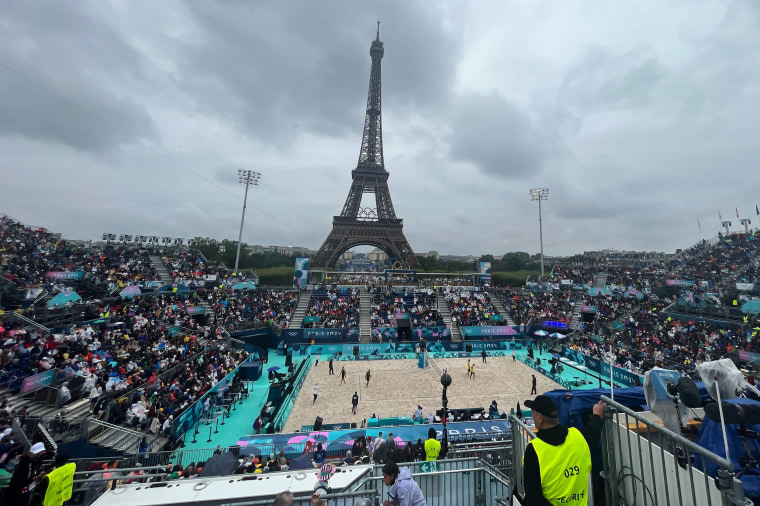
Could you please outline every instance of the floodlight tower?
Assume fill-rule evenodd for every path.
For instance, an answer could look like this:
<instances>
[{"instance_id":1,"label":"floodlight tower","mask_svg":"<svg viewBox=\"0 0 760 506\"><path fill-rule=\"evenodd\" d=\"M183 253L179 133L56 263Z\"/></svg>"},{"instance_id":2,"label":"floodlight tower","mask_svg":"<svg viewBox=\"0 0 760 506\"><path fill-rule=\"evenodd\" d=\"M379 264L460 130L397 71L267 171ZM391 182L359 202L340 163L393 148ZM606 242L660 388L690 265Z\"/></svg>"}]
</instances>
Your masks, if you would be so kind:
<instances>
[{"instance_id":1,"label":"floodlight tower","mask_svg":"<svg viewBox=\"0 0 760 506\"><path fill-rule=\"evenodd\" d=\"M745 228L745 234L748 234L749 229L749 225L751 225L751 220L747 218L743 219L741 219L740 222Z\"/></svg>"},{"instance_id":2,"label":"floodlight tower","mask_svg":"<svg viewBox=\"0 0 760 506\"><path fill-rule=\"evenodd\" d=\"M531 201L538 201L539 209L539 222L540 244L541 275L542 279L544 276L544 255L543 250L542 227L542 214L541 201L548 199L549 192L549 188L534 188L530 189Z\"/></svg>"},{"instance_id":3,"label":"floodlight tower","mask_svg":"<svg viewBox=\"0 0 760 506\"><path fill-rule=\"evenodd\" d=\"M254 185L254 186L258 185L261 177L261 173L257 171L240 169L237 171L240 184L245 184L245 194L242 214L240 228L234 271L236 276L238 272L239 260L242 237L248 191L249 186Z\"/></svg>"},{"instance_id":4,"label":"floodlight tower","mask_svg":"<svg viewBox=\"0 0 760 506\"><path fill-rule=\"evenodd\" d=\"M732 226L732 222L727 220L726 221L722 221L721 225L725 228L725 233L727 237L730 233L730 227Z\"/></svg>"}]
</instances>

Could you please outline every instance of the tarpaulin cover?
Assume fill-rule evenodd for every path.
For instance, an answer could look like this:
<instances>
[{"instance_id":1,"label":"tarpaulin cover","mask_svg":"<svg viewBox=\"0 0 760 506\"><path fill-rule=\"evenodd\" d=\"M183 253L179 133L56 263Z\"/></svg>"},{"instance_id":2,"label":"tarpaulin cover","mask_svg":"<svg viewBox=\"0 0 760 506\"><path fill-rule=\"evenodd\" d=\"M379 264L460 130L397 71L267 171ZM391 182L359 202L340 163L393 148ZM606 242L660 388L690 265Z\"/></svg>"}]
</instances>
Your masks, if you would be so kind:
<instances>
[{"instance_id":1,"label":"tarpaulin cover","mask_svg":"<svg viewBox=\"0 0 760 506\"><path fill-rule=\"evenodd\" d=\"M738 397L738 391L746 389L748 384L743 375L735 365L732 360L726 358L714 361L705 362L696 366L696 369L703 381L712 398L717 401L717 386L720 386L720 400L726 400Z\"/></svg>"},{"instance_id":2,"label":"tarpaulin cover","mask_svg":"<svg viewBox=\"0 0 760 506\"><path fill-rule=\"evenodd\" d=\"M696 444L725 459L726 455L721 424L713 421L708 417L704 417ZM747 457L747 453L736 431L740 424L726 424L726 433L730 455L730 459L738 471L742 469L740 458L743 462ZM760 476L755 475L750 472L742 476L741 480L747 497L756 501L760 498ZM706 471L709 476L713 477L717 475L718 466L711 461L707 460L703 463L701 458L696 458L695 467ZM756 460L760 460L760 447L757 440L747 439L748 447ZM749 404L760 405L757 401L745 398L735 398L724 402L735 404ZM760 433L760 424L756 425L746 425L746 429Z\"/></svg>"},{"instance_id":3,"label":"tarpaulin cover","mask_svg":"<svg viewBox=\"0 0 760 506\"><path fill-rule=\"evenodd\" d=\"M604 395L610 398L610 389L602 389L580 390L565 390L559 389L544 393L551 398L559 410L559 420L564 426L580 428L584 425L581 417L582 413L590 412L595 404L600 400L600 396ZM630 408L637 406L646 407L646 402L643 387L631 387L627 388L615 388L614 393L614 400L623 405ZM709 400L709 395L701 382L696 382L702 401Z\"/></svg>"}]
</instances>

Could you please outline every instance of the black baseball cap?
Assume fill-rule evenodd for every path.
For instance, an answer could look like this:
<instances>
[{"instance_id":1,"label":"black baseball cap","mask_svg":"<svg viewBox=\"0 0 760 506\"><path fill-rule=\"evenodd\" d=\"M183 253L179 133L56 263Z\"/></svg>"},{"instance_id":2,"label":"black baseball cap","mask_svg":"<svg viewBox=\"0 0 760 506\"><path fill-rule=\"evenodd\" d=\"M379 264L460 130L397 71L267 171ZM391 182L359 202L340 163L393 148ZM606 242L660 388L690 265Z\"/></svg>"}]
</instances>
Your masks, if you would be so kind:
<instances>
[{"instance_id":1,"label":"black baseball cap","mask_svg":"<svg viewBox=\"0 0 760 506\"><path fill-rule=\"evenodd\" d=\"M539 395L533 400L526 400L524 403L526 407L545 416L556 418L558 417L558 410L552 399L545 395Z\"/></svg>"}]
</instances>

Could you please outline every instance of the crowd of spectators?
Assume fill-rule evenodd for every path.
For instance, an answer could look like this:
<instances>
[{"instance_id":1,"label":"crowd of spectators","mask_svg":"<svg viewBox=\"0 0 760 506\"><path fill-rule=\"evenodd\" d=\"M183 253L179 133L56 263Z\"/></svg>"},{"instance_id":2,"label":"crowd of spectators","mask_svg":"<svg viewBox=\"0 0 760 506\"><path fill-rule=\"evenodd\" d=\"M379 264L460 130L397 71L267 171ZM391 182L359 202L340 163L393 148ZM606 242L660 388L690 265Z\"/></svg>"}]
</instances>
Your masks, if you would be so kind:
<instances>
[{"instance_id":1,"label":"crowd of spectators","mask_svg":"<svg viewBox=\"0 0 760 506\"><path fill-rule=\"evenodd\" d=\"M505 321L498 322L489 320L491 315L498 315L500 314L487 293L459 290L454 290L446 293L445 298L451 312L452 325L460 327L465 326L481 326L495 324L505 324Z\"/></svg>"},{"instance_id":2,"label":"crowd of spectators","mask_svg":"<svg viewBox=\"0 0 760 506\"><path fill-rule=\"evenodd\" d=\"M720 234L715 242L703 241L682 252L665 265L669 277L693 281L698 288L703 287L712 291L717 291L728 288L727 282L734 279L736 275L740 274L743 266L755 265L760 251L760 235L740 233L736 233L726 236Z\"/></svg>"},{"instance_id":3,"label":"crowd of spectators","mask_svg":"<svg viewBox=\"0 0 760 506\"><path fill-rule=\"evenodd\" d=\"M293 290L273 289L241 290L237 291L216 289L209 293L207 297L208 303L216 316L216 321L232 332L249 328L261 328L266 326L283 328L287 327L298 303L299 293Z\"/></svg>"},{"instance_id":4,"label":"crowd of spectators","mask_svg":"<svg viewBox=\"0 0 760 506\"><path fill-rule=\"evenodd\" d=\"M422 326L444 326L445 324L437 308L437 297L432 288L422 290L395 292L388 291L384 292L378 289L372 292L371 313L371 323L373 328L385 326L393 326L396 312L406 312L411 320L411 325L415 327Z\"/></svg>"},{"instance_id":5,"label":"crowd of spectators","mask_svg":"<svg viewBox=\"0 0 760 506\"><path fill-rule=\"evenodd\" d=\"M525 325L532 319L539 321L550 320L565 323L570 323L575 303L574 292L557 290L542 292L534 292L529 290L510 288L499 292L498 296L502 297L503 303L512 320L517 325Z\"/></svg>"},{"instance_id":6,"label":"crowd of spectators","mask_svg":"<svg viewBox=\"0 0 760 506\"><path fill-rule=\"evenodd\" d=\"M64 289L47 275L51 272L70 272L81 271L100 282L123 286L132 282L159 279L146 251L108 245L97 251L91 251L61 239L43 228L34 228L22 225L8 217L2 217L0 221L0 268L4 277L21 287L42 287L54 293Z\"/></svg>"},{"instance_id":7,"label":"crowd of spectators","mask_svg":"<svg viewBox=\"0 0 760 506\"><path fill-rule=\"evenodd\" d=\"M91 410L95 416L155 433L165 430L172 420L246 357L246 353L225 350L210 327L201 325L186 309L198 301L195 295L164 294L153 297L147 297L101 308L104 315L109 314L114 322L108 326L82 326L58 333L27 332L8 322L3 324L4 334L8 336L0 353L1 375L11 373L21 377L56 368L62 371L66 380L60 388L60 401L62 406L80 399L89 399ZM119 403L108 409L114 398L120 398L133 391L137 393L133 403ZM14 413L14 406L7 406L8 413Z\"/></svg>"},{"instance_id":8,"label":"crowd of spectators","mask_svg":"<svg viewBox=\"0 0 760 506\"><path fill-rule=\"evenodd\" d=\"M716 360L741 348L749 351L760 352L760 339L750 324L732 324L718 325L705 321L690 320L686 321L661 314L669 302L645 300L638 304L631 301L615 302L596 306L608 314L576 333L573 346L593 356L614 360L619 366L642 374L655 366L666 368L682 367L689 369L704 361ZM612 327L601 323L615 320L615 313L631 313Z\"/></svg>"},{"instance_id":9,"label":"crowd of spectators","mask_svg":"<svg viewBox=\"0 0 760 506\"><path fill-rule=\"evenodd\" d=\"M203 281L207 276L211 276L215 280L220 278L224 273L219 266L207 264L197 252L193 251L186 251L178 249L164 252L162 259L170 273L174 283L189 285L192 281Z\"/></svg>"},{"instance_id":10,"label":"crowd of spectators","mask_svg":"<svg viewBox=\"0 0 760 506\"><path fill-rule=\"evenodd\" d=\"M304 328L308 326L330 328L342 328L357 327L359 322L360 304L360 292L351 288L343 289L333 289L327 290L315 290L311 296L305 317L318 317L318 322L304 322Z\"/></svg>"}]
</instances>

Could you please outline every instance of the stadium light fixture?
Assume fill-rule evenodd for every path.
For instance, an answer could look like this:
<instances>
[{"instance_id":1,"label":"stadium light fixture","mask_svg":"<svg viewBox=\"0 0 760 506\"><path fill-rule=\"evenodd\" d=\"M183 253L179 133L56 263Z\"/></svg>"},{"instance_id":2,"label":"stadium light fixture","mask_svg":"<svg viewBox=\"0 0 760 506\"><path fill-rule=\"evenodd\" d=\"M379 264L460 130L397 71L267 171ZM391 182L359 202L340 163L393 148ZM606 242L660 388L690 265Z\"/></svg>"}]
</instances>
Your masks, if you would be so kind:
<instances>
[{"instance_id":1,"label":"stadium light fixture","mask_svg":"<svg viewBox=\"0 0 760 506\"><path fill-rule=\"evenodd\" d=\"M549 188L534 188L530 189L531 201L538 201L539 205L539 222L540 244L541 277L544 278L544 254L543 250L542 227L542 213L541 200L547 200L549 195Z\"/></svg>"},{"instance_id":2,"label":"stadium light fixture","mask_svg":"<svg viewBox=\"0 0 760 506\"><path fill-rule=\"evenodd\" d=\"M730 227L732 226L732 222L727 220L726 221L722 221L722 225L725 229L725 234L727 237L730 233Z\"/></svg>"},{"instance_id":3,"label":"stadium light fixture","mask_svg":"<svg viewBox=\"0 0 760 506\"><path fill-rule=\"evenodd\" d=\"M238 241L237 248L234 272L234 275L237 275L238 271L241 244L247 200L248 190L251 185L255 186L258 185L261 178L261 173L257 171L242 169L237 170L239 184L240 183L245 185L245 194Z\"/></svg>"},{"instance_id":4,"label":"stadium light fixture","mask_svg":"<svg viewBox=\"0 0 760 506\"><path fill-rule=\"evenodd\" d=\"M750 223L751 225L751 220L747 218L743 219L741 219L740 222L745 228L745 234L748 234L749 228Z\"/></svg>"}]
</instances>

